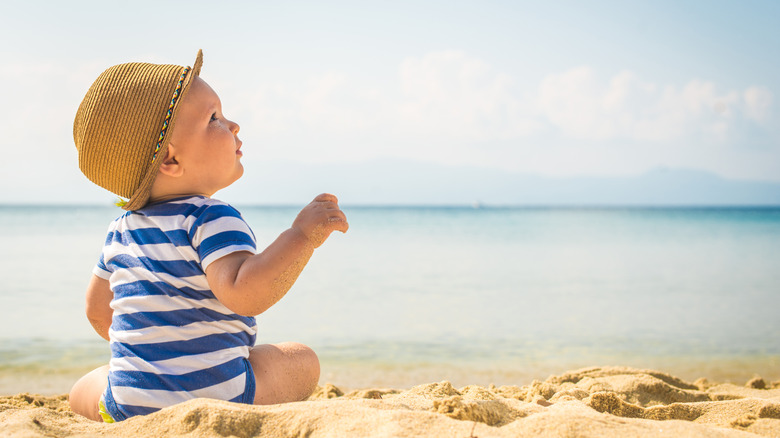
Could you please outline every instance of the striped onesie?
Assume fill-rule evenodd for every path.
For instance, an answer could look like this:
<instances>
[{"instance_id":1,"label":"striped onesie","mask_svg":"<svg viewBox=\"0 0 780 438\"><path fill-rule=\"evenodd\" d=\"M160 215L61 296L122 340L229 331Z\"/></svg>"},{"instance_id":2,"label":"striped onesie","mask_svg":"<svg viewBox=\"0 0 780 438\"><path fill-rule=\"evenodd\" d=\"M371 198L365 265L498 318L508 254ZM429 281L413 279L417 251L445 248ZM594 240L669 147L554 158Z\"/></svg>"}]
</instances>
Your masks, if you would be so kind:
<instances>
[{"instance_id":1,"label":"striped onesie","mask_svg":"<svg viewBox=\"0 0 780 438\"><path fill-rule=\"evenodd\" d=\"M248 360L250 348L255 344L257 329L255 318L236 315L217 300L208 285L205 274L206 267L215 260L237 251L256 252L255 236L238 211L223 202L200 196L177 199L147 206L139 210L126 213L111 223L101 257L93 272L98 276L109 281L114 296L111 302L113 317L109 333L112 356L109 365L108 386L102 398L107 413L117 422L136 415L142 415L194 398L205 397L250 404L254 401L255 378Z\"/></svg>"}]
</instances>

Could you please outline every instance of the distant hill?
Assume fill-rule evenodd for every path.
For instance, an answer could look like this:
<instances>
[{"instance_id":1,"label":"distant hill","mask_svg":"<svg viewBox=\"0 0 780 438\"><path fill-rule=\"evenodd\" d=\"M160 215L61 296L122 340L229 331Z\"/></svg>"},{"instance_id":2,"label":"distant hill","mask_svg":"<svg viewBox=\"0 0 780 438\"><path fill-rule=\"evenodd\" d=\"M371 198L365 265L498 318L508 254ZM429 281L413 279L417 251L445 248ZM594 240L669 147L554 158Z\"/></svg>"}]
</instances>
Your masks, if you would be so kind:
<instances>
[{"instance_id":1,"label":"distant hill","mask_svg":"<svg viewBox=\"0 0 780 438\"><path fill-rule=\"evenodd\" d=\"M660 168L634 177L584 177L556 178L471 167L451 167L411 162L392 161L349 164L310 166L290 165L264 169L252 169L239 184L242 188L231 192L231 198L238 202L252 202L244 193L247 186L259 187L260 199L255 198L253 202L289 204L291 194L306 199L314 192L329 191L337 194L347 204L438 204L443 205L480 203L486 205L752 205L780 205L780 182L729 180L705 171ZM284 187L283 191L274 192L273 187Z\"/></svg>"}]
</instances>

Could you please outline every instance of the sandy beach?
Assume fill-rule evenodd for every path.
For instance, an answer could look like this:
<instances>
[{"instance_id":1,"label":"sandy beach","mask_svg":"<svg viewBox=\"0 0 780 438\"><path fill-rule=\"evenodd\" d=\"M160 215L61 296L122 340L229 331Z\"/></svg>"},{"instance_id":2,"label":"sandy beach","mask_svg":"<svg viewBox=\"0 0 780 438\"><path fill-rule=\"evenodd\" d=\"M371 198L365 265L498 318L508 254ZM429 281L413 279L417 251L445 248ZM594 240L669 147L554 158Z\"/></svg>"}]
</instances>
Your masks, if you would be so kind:
<instances>
[{"instance_id":1,"label":"sandy beach","mask_svg":"<svg viewBox=\"0 0 780 438\"><path fill-rule=\"evenodd\" d=\"M405 390L382 388L363 389L346 393L331 384L323 384L307 401L273 406L247 406L212 400L198 399L116 424L95 423L75 415L69 408L66 395L42 396L23 393L0 398L0 436L9 437L146 437L179 436L214 437L220 436L259 437L305 436L310 437L497 437L597 437L610 436L633 437L780 437L780 381L768 382L757 376L743 385L711 382L704 378L689 382L660 371L618 367L596 367L571 371L521 386L468 386L456 388L446 381L420 385Z\"/></svg>"}]
</instances>

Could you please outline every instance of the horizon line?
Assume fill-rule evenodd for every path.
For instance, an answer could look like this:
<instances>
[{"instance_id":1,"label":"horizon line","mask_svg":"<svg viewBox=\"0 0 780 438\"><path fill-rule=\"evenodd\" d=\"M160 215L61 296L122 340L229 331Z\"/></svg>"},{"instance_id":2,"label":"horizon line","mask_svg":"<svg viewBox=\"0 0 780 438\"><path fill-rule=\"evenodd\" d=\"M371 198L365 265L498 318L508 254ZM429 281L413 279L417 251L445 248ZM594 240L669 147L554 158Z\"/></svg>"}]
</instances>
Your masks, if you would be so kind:
<instances>
[{"instance_id":1,"label":"horizon line","mask_svg":"<svg viewBox=\"0 0 780 438\"><path fill-rule=\"evenodd\" d=\"M464 203L340 203L340 207L344 208L411 209L423 208L438 209L471 209L475 210L486 209L612 209L771 209L780 208L780 203L632 203L517 203L486 203L482 202ZM125 211L111 203L57 202L8 202L0 201L0 208L114 208ZM292 203L253 203L233 202L229 205L244 208L302 208L306 204Z\"/></svg>"}]
</instances>

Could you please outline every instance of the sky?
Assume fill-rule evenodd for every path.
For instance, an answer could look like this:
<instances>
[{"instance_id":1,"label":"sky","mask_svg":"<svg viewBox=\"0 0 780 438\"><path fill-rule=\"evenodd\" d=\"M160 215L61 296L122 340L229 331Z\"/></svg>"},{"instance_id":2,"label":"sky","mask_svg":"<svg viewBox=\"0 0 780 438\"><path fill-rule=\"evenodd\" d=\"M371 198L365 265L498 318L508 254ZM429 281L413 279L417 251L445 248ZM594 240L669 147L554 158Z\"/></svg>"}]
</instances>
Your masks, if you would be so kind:
<instances>
[{"instance_id":1,"label":"sky","mask_svg":"<svg viewBox=\"0 0 780 438\"><path fill-rule=\"evenodd\" d=\"M198 49L205 51L202 76L221 97L224 115L240 124L245 175L223 193L225 200L248 203L299 203L333 187L379 187L390 194L397 180L386 173L391 167L401 180L404 166L482 170L560 178L637 176L660 168L700 170L729 179L780 182L780 1L404 1L382 2L348 1L209 1L38 1L0 2L0 151L0 203L105 203L116 197L90 183L79 171L71 129L76 109L93 80L109 66L131 61L192 65Z\"/></svg>"}]
</instances>

